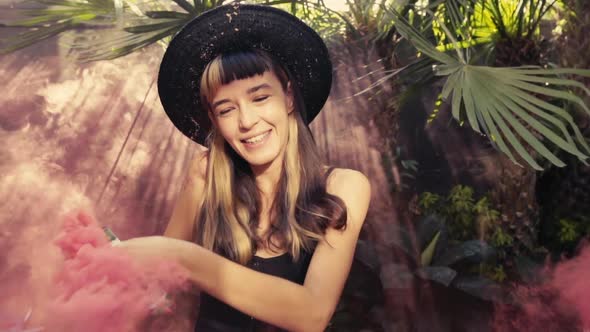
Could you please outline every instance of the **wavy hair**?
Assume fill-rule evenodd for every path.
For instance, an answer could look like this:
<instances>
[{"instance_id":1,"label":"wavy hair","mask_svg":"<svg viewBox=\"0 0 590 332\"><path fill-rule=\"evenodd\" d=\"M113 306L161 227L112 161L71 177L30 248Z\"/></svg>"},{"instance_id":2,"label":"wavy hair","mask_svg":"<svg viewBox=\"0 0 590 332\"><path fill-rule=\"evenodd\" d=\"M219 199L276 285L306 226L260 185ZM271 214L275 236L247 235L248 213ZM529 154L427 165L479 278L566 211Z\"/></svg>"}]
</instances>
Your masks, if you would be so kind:
<instances>
[{"instance_id":1,"label":"wavy hair","mask_svg":"<svg viewBox=\"0 0 590 332\"><path fill-rule=\"evenodd\" d=\"M220 87L233 81L260 75L269 70L276 74L286 93L289 81L292 90L295 110L290 113L288 121L288 136L277 193L270 208L271 227L263 239L256 232L261 211L261 195L255 183L255 179L249 164L239 156L213 127L206 143L209 151L205 191L200 211L195 220L195 242L244 265L250 260L260 244L274 251L283 248L297 261L302 250L311 252L317 243L322 240L328 227L342 229L346 227L346 208L343 200L326 192L327 173L323 168L322 158L316 146L311 132L304 122L301 114L305 111L300 92L289 71L284 68L268 53L256 49L229 54L223 54L214 59L206 68L200 82L202 104L212 111L209 106L212 98Z\"/></svg>"}]
</instances>

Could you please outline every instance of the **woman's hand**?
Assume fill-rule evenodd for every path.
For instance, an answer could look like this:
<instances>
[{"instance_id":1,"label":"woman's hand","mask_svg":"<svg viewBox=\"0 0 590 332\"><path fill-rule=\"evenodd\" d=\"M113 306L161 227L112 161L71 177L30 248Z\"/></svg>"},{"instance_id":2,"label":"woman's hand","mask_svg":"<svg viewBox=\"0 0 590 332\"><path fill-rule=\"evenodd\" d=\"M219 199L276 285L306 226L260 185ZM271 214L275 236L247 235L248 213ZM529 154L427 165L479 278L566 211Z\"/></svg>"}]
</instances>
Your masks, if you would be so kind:
<instances>
[{"instance_id":1,"label":"woman's hand","mask_svg":"<svg viewBox=\"0 0 590 332\"><path fill-rule=\"evenodd\" d=\"M189 291L197 291L196 285L192 281L190 271L187 266L185 257L189 256L192 248L197 246L190 242L162 236L147 236L134 238L113 244L114 250L121 250L121 252L131 258L126 260L131 261L132 265L136 265L137 271L144 271L149 274L145 277L145 281L155 277L159 286L164 288L166 293L174 295L178 290ZM169 310L168 305L169 298L164 296L154 300L153 310Z\"/></svg>"}]
</instances>

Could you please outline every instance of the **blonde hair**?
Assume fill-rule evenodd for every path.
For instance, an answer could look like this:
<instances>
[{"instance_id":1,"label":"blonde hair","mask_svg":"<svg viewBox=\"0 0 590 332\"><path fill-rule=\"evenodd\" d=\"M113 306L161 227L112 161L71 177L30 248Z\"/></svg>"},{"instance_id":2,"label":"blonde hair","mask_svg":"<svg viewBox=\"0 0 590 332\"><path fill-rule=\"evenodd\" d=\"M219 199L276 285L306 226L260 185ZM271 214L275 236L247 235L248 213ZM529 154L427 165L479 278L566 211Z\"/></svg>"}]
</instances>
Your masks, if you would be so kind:
<instances>
[{"instance_id":1,"label":"blonde hair","mask_svg":"<svg viewBox=\"0 0 590 332\"><path fill-rule=\"evenodd\" d=\"M249 165L235 152L218 132L213 128L208 138L209 156L204 199L195 224L195 242L242 264L246 264L255 252L257 245L263 243L272 250L284 247L296 261L302 250L311 251L316 243L322 239L327 227L331 226L340 229L346 227L346 210L343 202L337 197L326 193L326 175L322 168L321 159L309 130L301 117L304 107L296 84L291 84L295 110L288 116L288 139L276 196L270 210L271 225L270 234L264 239L260 238L255 231L260 217L261 199ZM288 71L283 68L266 52L256 50L217 56L206 68L201 80L201 99L204 105L210 105L211 98L220 86L237 79L241 79L271 71L277 75L285 91L289 82L294 82ZM273 237L278 239L278 243L272 242Z\"/></svg>"}]
</instances>

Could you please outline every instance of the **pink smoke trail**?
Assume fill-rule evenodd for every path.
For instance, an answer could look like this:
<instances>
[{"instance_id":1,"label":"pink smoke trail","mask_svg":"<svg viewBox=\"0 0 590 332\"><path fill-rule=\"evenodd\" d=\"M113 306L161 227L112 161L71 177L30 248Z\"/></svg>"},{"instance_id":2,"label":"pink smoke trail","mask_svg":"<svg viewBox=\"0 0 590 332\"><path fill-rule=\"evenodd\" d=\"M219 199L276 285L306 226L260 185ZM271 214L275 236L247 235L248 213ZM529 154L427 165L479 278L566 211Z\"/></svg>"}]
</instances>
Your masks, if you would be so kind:
<instances>
[{"instance_id":1,"label":"pink smoke trail","mask_svg":"<svg viewBox=\"0 0 590 332\"><path fill-rule=\"evenodd\" d=\"M61 264L55 278L51 293L54 296L48 305L46 318L43 325L46 331L72 332L76 331L93 332L106 332L145 331L149 320L158 315L171 315L175 313L174 302L166 295L188 290L187 274L185 270L175 263L157 260L139 263L135 261L119 248L112 247L96 221L86 213L79 211L66 216L62 227L62 231L54 243L61 249L65 259Z\"/></svg>"},{"instance_id":2,"label":"pink smoke trail","mask_svg":"<svg viewBox=\"0 0 590 332\"><path fill-rule=\"evenodd\" d=\"M497 305L493 327L494 331L502 332L517 331L521 332L546 331L551 332L556 331L590 331L590 266L590 246L585 246L576 257L559 263L552 268L548 267L543 271L545 282L537 286L517 286L513 294L518 305Z\"/></svg>"}]
</instances>

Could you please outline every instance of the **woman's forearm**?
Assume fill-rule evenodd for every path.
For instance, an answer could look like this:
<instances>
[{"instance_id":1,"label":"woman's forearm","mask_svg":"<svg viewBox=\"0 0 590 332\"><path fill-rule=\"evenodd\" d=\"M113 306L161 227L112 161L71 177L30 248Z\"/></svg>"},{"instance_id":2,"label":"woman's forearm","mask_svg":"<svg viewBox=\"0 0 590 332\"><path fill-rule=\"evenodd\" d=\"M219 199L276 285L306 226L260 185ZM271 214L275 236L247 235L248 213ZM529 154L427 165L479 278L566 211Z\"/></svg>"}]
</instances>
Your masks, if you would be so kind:
<instances>
[{"instance_id":1,"label":"woman's forearm","mask_svg":"<svg viewBox=\"0 0 590 332\"><path fill-rule=\"evenodd\" d=\"M187 268L192 282L204 291L242 312L273 325L292 331L322 331L325 327L329 318L323 312L320 299L317 299L311 291L305 287L284 279L259 272L253 270L231 261L204 248L189 242L182 242L179 254L181 264Z\"/></svg>"}]
</instances>

